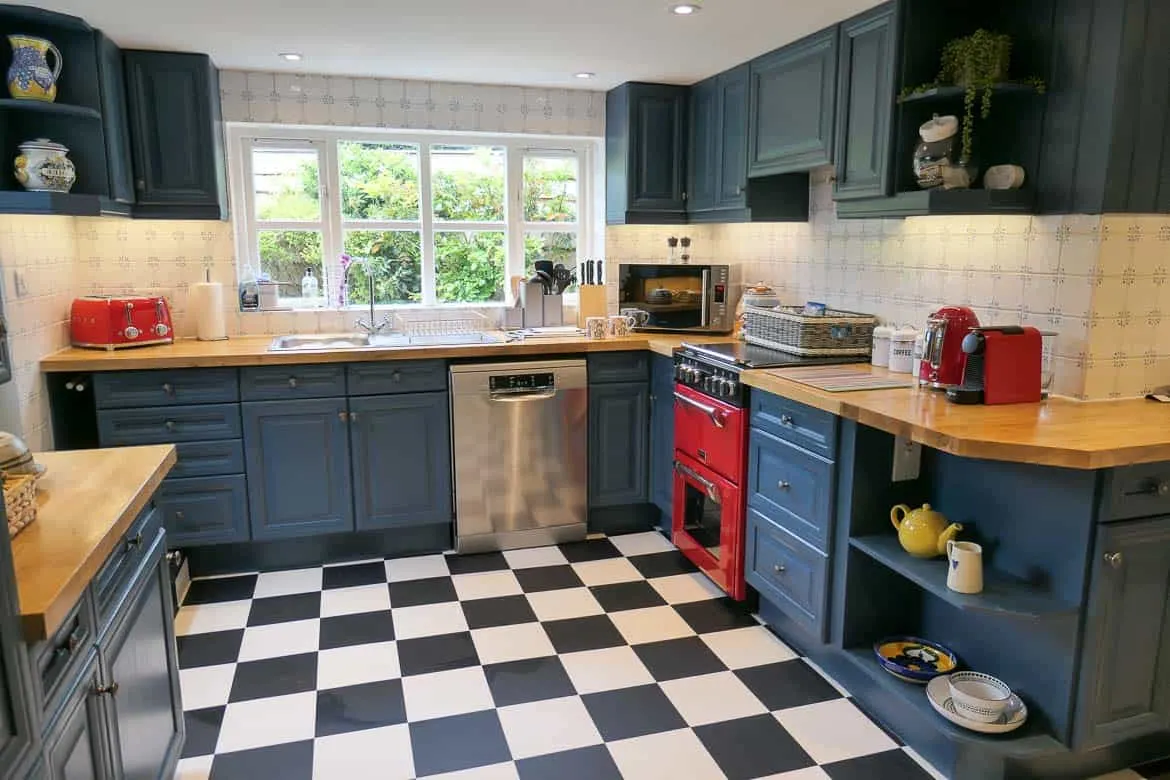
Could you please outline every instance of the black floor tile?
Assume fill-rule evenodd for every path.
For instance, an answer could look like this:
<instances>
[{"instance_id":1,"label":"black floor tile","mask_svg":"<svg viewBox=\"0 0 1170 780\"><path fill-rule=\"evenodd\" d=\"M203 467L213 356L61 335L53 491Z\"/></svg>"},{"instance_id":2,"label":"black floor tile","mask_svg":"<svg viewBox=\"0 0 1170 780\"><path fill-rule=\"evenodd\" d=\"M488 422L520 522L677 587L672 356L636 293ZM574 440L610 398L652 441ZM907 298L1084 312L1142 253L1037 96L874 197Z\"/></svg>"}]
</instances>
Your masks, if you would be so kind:
<instances>
[{"instance_id":1,"label":"black floor tile","mask_svg":"<svg viewBox=\"0 0 1170 780\"><path fill-rule=\"evenodd\" d=\"M694 732L730 780L747 780L814 766L816 762L806 753L789 733L770 714L695 727Z\"/></svg>"},{"instance_id":2,"label":"black floor tile","mask_svg":"<svg viewBox=\"0 0 1170 780\"><path fill-rule=\"evenodd\" d=\"M840 698L841 694L813 669L801 659L793 660L736 670L735 674L770 711L775 711Z\"/></svg>"},{"instance_id":3,"label":"black floor tile","mask_svg":"<svg viewBox=\"0 0 1170 780\"><path fill-rule=\"evenodd\" d=\"M602 744L563 752L550 754L519 760L515 765L521 780L622 780L622 776L608 750Z\"/></svg>"},{"instance_id":4,"label":"black floor tile","mask_svg":"<svg viewBox=\"0 0 1170 780\"><path fill-rule=\"evenodd\" d=\"M493 710L410 723L409 727L416 775L421 777L509 761L511 756L497 713Z\"/></svg>"},{"instance_id":5,"label":"black floor tile","mask_svg":"<svg viewBox=\"0 0 1170 780\"><path fill-rule=\"evenodd\" d=\"M328 589L350 587L375 584L383 584L387 582L387 574L384 561L324 567L323 572L323 588Z\"/></svg>"},{"instance_id":6,"label":"black floor tile","mask_svg":"<svg viewBox=\"0 0 1170 780\"><path fill-rule=\"evenodd\" d=\"M726 667L698 636L648 643L634 646L634 651L639 658L658 682L725 671Z\"/></svg>"},{"instance_id":7,"label":"black floor tile","mask_svg":"<svg viewBox=\"0 0 1170 780\"><path fill-rule=\"evenodd\" d=\"M197 710L188 710L183 713L186 726L186 737L181 755L184 758L214 754L225 712L227 706L221 706Z\"/></svg>"},{"instance_id":8,"label":"black floor tile","mask_svg":"<svg viewBox=\"0 0 1170 780\"><path fill-rule=\"evenodd\" d=\"M608 612L615 612L663 605L667 603L646 580L612 584L590 587L591 591L602 607Z\"/></svg>"},{"instance_id":9,"label":"black floor tile","mask_svg":"<svg viewBox=\"0 0 1170 780\"><path fill-rule=\"evenodd\" d=\"M452 579L448 577L433 578L389 583L391 609L424 605L454 601L458 600Z\"/></svg>"},{"instance_id":10,"label":"black floor tile","mask_svg":"<svg viewBox=\"0 0 1170 780\"><path fill-rule=\"evenodd\" d=\"M470 629L475 629L534 622L538 620L525 595L519 595L463 601L461 605Z\"/></svg>"},{"instance_id":11,"label":"black floor tile","mask_svg":"<svg viewBox=\"0 0 1170 780\"><path fill-rule=\"evenodd\" d=\"M582 700L603 739L608 742L669 731L686 727L686 722L657 684L625 688L582 696Z\"/></svg>"},{"instance_id":12,"label":"black floor tile","mask_svg":"<svg viewBox=\"0 0 1170 780\"><path fill-rule=\"evenodd\" d=\"M312 780L313 770L313 740L297 742L216 755L209 780L256 780L260 778L279 778L283 780Z\"/></svg>"},{"instance_id":13,"label":"black floor tile","mask_svg":"<svg viewBox=\"0 0 1170 780\"><path fill-rule=\"evenodd\" d=\"M258 575L252 574L239 576L194 580L191 584L183 603L185 605L193 605L220 602L246 600L253 597Z\"/></svg>"},{"instance_id":14,"label":"black floor tile","mask_svg":"<svg viewBox=\"0 0 1170 780\"><path fill-rule=\"evenodd\" d=\"M320 617L321 593L318 592L254 599L248 619L248 626L265 625L300 620L313 619Z\"/></svg>"},{"instance_id":15,"label":"black floor tile","mask_svg":"<svg viewBox=\"0 0 1170 780\"><path fill-rule=\"evenodd\" d=\"M620 646L627 643L607 615L599 615L587 617L545 622L541 624L558 654Z\"/></svg>"},{"instance_id":16,"label":"black floor tile","mask_svg":"<svg viewBox=\"0 0 1170 780\"><path fill-rule=\"evenodd\" d=\"M459 633L397 641L396 646L399 656L400 668L403 676L417 675L449 670L476 665L480 662L469 631Z\"/></svg>"},{"instance_id":17,"label":"black floor tile","mask_svg":"<svg viewBox=\"0 0 1170 780\"><path fill-rule=\"evenodd\" d=\"M452 575L459 574L477 573L490 571L505 570L509 568L507 562L502 553L494 552L475 555L447 555L447 562L449 571Z\"/></svg>"},{"instance_id":18,"label":"black floor tile","mask_svg":"<svg viewBox=\"0 0 1170 780\"><path fill-rule=\"evenodd\" d=\"M1144 764L1134 769L1140 776L1146 780L1170 780L1170 758L1146 764Z\"/></svg>"},{"instance_id":19,"label":"black floor tile","mask_svg":"<svg viewBox=\"0 0 1170 780\"><path fill-rule=\"evenodd\" d=\"M629 562L646 578L662 577L695 572L698 568L678 551L668 551L657 553L628 557Z\"/></svg>"},{"instance_id":20,"label":"black floor tile","mask_svg":"<svg viewBox=\"0 0 1170 780\"><path fill-rule=\"evenodd\" d=\"M574 695L576 691L559 658L552 656L483 666L496 708L501 707Z\"/></svg>"},{"instance_id":21,"label":"black floor tile","mask_svg":"<svg viewBox=\"0 0 1170 780\"><path fill-rule=\"evenodd\" d=\"M232 630L180 636L176 638L179 666L183 669L237 662L244 633L244 629Z\"/></svg>"},{"instance_id":22,"label":"black floor tile","mask_svg":"<svg viewBox=\"0 0 1170 780\"><path fill-rule=\"evenodd\" d=\"M829 764L825 764L820 767L834 780L930 780L930 775L901 749L896 749Z\"/></svg>"},{"instance_id":23,"label":"black floor tile","mask_svg":"<svg viewBox=\"0 0 1170 780\"><path fill-rule=\"evenodd\" d=\"M363 644L392 641L395 637L391 612L383 611L368 612L323 618L320 623L320 650Z\"/></svg>"},{"instance_id":24,"label":"black floor tile","mask_svg":"<svg viewBox=\"0 0 1170 780\"><path fill-rule=\"evenodd\" d=\"M233 702L278 696L315 690L317 677L317 653L307 653L241 663L237 666L229 700Z\"/></svg>"},{"instance_id":25,"label":"black floor tile","mask_svg":"<svg viewBox=\"0 0 1170 780\"><path fill-rule=\"evenodd\" d=\"M397 679L317 691L316 736L320 737L399 724L407 722L402 684L401 680Z\"/></svg>"},{"instance_id":26,"label":"black floor tile","mask_svg":"<svg viewBox=\"0 0 1170 780\"><path fill-rule=\"evenodd\" d=\"M576 563L621 557L620 551L607 539L593 539L559 545L561 551L570 563Z\"/></svg>"},{"instance_id":27,"label":"black floor tile","mask_svg":"<svg viewBox=\"0 0 1170 780\"><path fill-rule=\"evenodd\" d=\"M681 617L699 634L715 632L759 625L744 603L736 602L729 598L722 598L675 605L674 607Z\"/></svg>"},{"instance_id":28,"label":"black floor tile","mask_svg":"<svg viewBox=\"0 0 1170 780\"><path fill-rule=\"evenodd\" d=\"M566 589L583 586L582 582L571 566L567 565L553 566L514 570L515 575L523 591L530 593L561 589Z\"/></svg>"}]
</instances>

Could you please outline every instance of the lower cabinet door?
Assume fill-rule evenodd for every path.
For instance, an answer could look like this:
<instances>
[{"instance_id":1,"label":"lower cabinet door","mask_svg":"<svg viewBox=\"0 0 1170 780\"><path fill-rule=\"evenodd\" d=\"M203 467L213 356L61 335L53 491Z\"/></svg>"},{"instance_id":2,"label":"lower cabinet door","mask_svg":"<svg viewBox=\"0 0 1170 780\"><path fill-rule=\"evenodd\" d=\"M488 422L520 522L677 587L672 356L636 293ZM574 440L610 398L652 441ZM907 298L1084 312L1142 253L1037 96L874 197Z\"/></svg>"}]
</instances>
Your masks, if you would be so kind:
<instances>
[{"instance_id":1,"label":"lower cabinet door","mask_svg":"<svg viewBox=\"0 0 1170 780\"><path fill-rule=\"evenodd\" d=\"M354 498L357 530L368 530L415 524L450 522L452 517L450 421L448 393L433 392L354 398L349 400L350 439L352 453Z\"/></svg>"},{"instance_id":2,"label":"lower cabinet door","mask_svg":"<svg viewBox=\"0 0 1170 780\"><path fill-rule=\"evenodd\" d=\"M648 440L649 390L646 382L593 385L589 389L588 453L589 475L589 504L591 508L617 506L644 503L648 498Z\"/></svg>"},{"instance_id":3,"label":"lower cabinet door","mask_svg":"<svg viewBox=\"0 0 1170 780\"><path fill-rule=\"evenodd\" d=\"M46 733L47 776L55 780L95 780L110 777L104 745L105 732L104 717L98 693L99 679L96 652L91 651L89 658L83 667L74 686L64 701L58 714Z\"/></svg>"},{"instance_id":4,"label":"lower cabinet door","mask_svg":"<svg viewBox=\"0 0 1170 780\"><path fill-rule=\"evenodd\" d=\"M235 476L201 477L165 480L156 497L156 503L163 515L163 521L168 533L168 543L173 548L209 544L249 541L246 481L243 475Z\"/></svg>"},{"instance_id":5,"label":"lower cabinet door","mask_svg":"<svg viewBox=\"0 0 1170 780\"><path fill-rule=\"evenodd\" d=\"M348 411L346 398L325 398L242 403L244 426L245 455L252 539L256 541L354 531L354 522L351 485Z\"/></svg>"}]
</instances>

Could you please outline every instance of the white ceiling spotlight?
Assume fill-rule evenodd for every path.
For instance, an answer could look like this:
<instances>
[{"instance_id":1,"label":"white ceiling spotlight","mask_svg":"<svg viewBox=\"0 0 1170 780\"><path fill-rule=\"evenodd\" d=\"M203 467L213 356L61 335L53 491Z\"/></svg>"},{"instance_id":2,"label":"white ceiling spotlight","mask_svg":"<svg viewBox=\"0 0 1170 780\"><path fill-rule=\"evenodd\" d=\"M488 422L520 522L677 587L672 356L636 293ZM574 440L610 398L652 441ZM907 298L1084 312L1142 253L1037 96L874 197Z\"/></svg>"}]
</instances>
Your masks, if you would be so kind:
<instances>
[{"instance_id":1,"label":"white ceiling spotlight","mask_svg":"<svg viewBox=\"0 0 1170 780\"><path fill-rule=\"evenodd\" d=\"M300 62L303 58L302 54L297 52L284 52L278 54L278 57L288 62Z\"/></svg>"},{"instance_id":2,"label":"white ceiling spotlight","mask_svg":"<svg viewBox=\"0 0 1170 780\"><path fill-rule=\"evenodd\" d=\"M686 16L693 15L702 9L701 0L683 0L685 1L673 3L668 6L669 11L675 15Z\"/></svg>"},{"instance_id":3,"label":"white ceiling spotlight","mask_svg":"<svg viewBox=\"0 0 1170 780\"><path fill-rule=\"evenodd\" d=\"M574 74L574 77L578 79L586 80L595 78L596 74L592 72L581 71Z\"/></svg>"}]
</instances>

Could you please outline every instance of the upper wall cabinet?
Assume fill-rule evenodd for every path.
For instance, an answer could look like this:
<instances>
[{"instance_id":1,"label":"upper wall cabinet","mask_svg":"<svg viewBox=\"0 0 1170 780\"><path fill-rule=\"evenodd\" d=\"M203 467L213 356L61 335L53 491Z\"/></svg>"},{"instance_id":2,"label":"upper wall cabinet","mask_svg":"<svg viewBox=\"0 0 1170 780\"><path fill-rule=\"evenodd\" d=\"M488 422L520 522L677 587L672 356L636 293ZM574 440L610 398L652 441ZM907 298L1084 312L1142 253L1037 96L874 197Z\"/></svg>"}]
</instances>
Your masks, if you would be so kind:
<instances>
[{"instance_id":1,"label":"upper wall cabinet","mask_svg":"<svg viewBox=\"0 0 1170 780\"><path fill-rule=\"evenodd\" d=\"M686 171L688 87L630 82L608 92L606 103L606 199L608 224L677 224L686 222Z\"/></svg>"},{"instance_id":2,"label":"upper wall cabinet","mask_svg":"<svg viewBox=\"0 0 1170 780\"><path fill-rule=\"evenodd\" d=\"M109 199L127 210L134 202L133 164L131 155L123 56L122 51L101 32L97 30L96 38L101 106L103 121L109 180Z\"/></svg>"},{"instance_id":3,"label":"upper wall cabinet","mask_svg":"<svg viewBox=\"0 0 1170 780\"><path fill-rule=\"evenodd\" d=\"M755 60L750 65L750 108L748 176L755 177L802 171L832 162L838 62L838 28L834 26Z\"/></svg>"},{"instance_id":4,"label":"upper wall cabinet","mask_svg":"<svg viewBox=\"0 0 1170 780\"><path fill-rule=\"evenodd\" d=\"M692 86L690 95L688 165L688 207L691 212L700 212L716 208L719 171L719 155L722 132L719 107L719 75Z\"/></svg>"},{"instance_id":5,"label":"upper wall cabinet","mask_svg":"<svg viewBox=\"0 0 1170 780\"><path fill-rule=\"evenodd\" d=\"M124 52L136 196L134 216L156 218L221 219L227 216L226 180L218 73L208 55L134 50Z\"/></svg>"}]
</instances>

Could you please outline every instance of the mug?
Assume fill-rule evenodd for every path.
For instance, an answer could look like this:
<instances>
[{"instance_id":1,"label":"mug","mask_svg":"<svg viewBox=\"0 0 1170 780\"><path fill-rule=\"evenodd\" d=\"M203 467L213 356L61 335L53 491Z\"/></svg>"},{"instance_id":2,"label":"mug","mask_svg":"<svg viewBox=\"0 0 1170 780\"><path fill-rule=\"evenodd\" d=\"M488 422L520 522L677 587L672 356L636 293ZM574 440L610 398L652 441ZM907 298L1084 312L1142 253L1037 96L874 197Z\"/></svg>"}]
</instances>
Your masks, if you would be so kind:
<instances>
[{"instance_id":1,"label":"mug","mask_svg":"<svg viewBox=\"0 0 1170 780\"><path fill-rule=\"evenodd\" d=\"M947 587L956 592L968 594L977 594L983 591L982 545L970 542L949 540L946 545L948 562Z\"/></svg>"},{"instance_id":2,"label":"mug","mask_svg":"<svg viewBox=\"0 0 1170 780\"><path fill-rule=\"evenodd\" d=\"M646 325L651 317L650 313L644 310L636 308L620 309L620 314L632 319L632 327L642 327Z\"/></svg>"},{"instance_id":3,"label":"mug","mask_svg":"<svg viewBox=\"0 0 1170 780\"><path fill-rule=\"evenodd\" d=\"M617 315L612 315L608 317L607 336L617 338L629 336L635 321L633 317L622 314Z\"/></svg>"},{"instance_id":4,"label":"mug","mask_svg":"<svg viewBox=\"0 0 1170 780\"><path fill-rule=\"evenodd\" d=\"M585 321L585 338L592 340L598 340L606 338L607 328L607 317L587 317Z\"/></svg>"}]
</instances>

